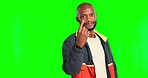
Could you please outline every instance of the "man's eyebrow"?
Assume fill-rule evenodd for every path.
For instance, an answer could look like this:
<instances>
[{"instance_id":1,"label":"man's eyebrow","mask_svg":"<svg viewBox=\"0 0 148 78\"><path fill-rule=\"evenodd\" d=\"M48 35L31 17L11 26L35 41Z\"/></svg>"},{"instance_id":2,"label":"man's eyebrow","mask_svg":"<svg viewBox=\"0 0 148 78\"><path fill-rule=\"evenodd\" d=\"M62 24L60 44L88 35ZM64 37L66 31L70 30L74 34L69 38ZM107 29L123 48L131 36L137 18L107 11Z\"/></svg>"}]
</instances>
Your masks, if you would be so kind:
<instances>
[{"instance_id":1,"label":"man's eyebrow","mask_svg":"<svg viewBox=\"0 0 148 78\"><path fill-rule=\"evenodd\" d=\"M83 15L87 15L85 14L80 14Z\"/></svg>"},{"instance_id":2,"label":"man's eyebrow","mask_svg":"<svg viewBox=\"0 0 148 78\"><path fill-rule=\"evenodd\" d=\"M91 14L95 14L95 12L90 12L92 13L88 13ZM88 15L84 13L83 13L80 15Z\"/></svg>"},{"instance_id":3,"label":"man's eyebrow","mask_svg":"<svg viewBox=\"0 0 148 78\"><path fill-rule=\"evenodd\" d=\"M96 13L94 11L91 13Z\"/></svg>"}]
</instances>

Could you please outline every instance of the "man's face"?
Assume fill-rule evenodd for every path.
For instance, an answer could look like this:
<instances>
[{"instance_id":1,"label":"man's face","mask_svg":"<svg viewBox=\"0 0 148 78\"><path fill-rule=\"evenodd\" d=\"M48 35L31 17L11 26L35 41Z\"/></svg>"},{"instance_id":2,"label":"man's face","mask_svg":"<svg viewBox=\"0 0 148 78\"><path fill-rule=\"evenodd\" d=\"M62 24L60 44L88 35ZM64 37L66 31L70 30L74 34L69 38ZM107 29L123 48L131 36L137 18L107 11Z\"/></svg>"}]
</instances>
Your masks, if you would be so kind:
<instances>
[{"instance_id":1,"label":"man's face","mask_svg":"<svg viewBox=\"0 0 148 78\"><path fill-rule=\"evenodd\" d=\"M88 5L89 6L85 5L84 8L82 5L78 10L78 15L77 20L81 23L83 19L84 21L84 25L82 26L84 26L90 31L94 29L96 24L96 13L95 15L93 7Z\"/></svg>"}]
</instances>

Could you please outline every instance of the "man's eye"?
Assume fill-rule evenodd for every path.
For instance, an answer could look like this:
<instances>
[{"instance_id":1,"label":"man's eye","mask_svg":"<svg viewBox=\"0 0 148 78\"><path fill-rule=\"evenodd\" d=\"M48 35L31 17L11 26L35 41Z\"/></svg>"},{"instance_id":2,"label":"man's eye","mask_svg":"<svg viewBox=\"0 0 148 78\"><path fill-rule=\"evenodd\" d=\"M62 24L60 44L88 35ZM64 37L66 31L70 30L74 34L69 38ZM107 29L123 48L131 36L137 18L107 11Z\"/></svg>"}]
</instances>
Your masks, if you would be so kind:
<instances>
[{"instance_id":1,"label":"man's eye","mask_svg":"<svg viewBox=\"0 0 148 78\"><path fill-rule=\"evenodd\" d=\"M85 18L85 16L80 16L80 18Z\"/></svg>"},{"instance_id":2,"label":"man's eye","mask_svg":"<svg viewBox=\"0 0 148 78\"><path fill-rule=\"evenodd\" d=\"M91 16L94 16L94 14L91 14Z\"/></svg>"}]
</instances>

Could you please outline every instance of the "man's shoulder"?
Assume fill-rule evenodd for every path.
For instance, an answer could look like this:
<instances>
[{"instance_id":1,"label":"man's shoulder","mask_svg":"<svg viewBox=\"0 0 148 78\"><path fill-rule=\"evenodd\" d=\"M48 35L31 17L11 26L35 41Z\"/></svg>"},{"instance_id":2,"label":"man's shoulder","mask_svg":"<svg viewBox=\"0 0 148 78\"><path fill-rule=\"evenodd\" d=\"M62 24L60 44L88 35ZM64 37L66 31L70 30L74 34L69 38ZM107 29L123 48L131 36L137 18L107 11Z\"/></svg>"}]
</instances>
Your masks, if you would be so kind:
<instances>
[{"instance_id":1,"label":"man's shoulder","mask_svg":"<svg viewBox=\"0 0 148 78\"><path fill-rule=\"evenodd\" d=\"M95 30L94 30L97 35L105 42L107 42L108 38L107 40L107 37L101 34Z\"/></svg>"}]
</instances>

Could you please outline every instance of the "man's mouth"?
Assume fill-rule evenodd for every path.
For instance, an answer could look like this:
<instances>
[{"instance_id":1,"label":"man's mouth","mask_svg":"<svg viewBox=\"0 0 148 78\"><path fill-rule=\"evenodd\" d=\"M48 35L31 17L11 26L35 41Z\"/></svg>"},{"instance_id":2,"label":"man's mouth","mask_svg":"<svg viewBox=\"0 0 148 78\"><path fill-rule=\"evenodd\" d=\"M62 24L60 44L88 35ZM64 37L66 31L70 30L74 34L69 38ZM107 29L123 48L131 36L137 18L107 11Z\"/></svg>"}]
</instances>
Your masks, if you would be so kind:
<instances>
[{"instance_id":1,"label":"man's mouth","mask_svg":"<svg viewBox=\"0 0 148 78\"><path fill-rule=\"evenodd\" d=\"M84 23L84 26L90 26L94 25L94 22L87 22L89 23Z\"/></svg>"},{"instance_id":2,"label":"man's mouth","mask_svg":"<svg viewBox=\"0 0 148 78\"><path fill-rule=\"evenodd\" d=\"M83 27L84 25L88 30L89 31L95 30L94 29L96 26L96 22L86 22L88 23L84 23Z\"/></svg>"},{"instance_id":3,"label":"man's mouth","mask_svg":"<svg viewBox=\"0 0 148 78\"><path fill-rule=\"evenodd\" d=\"M94 22L87 22L89 23L84 23L84 25L94 25Z\"/></svg>"}]
</instances>

